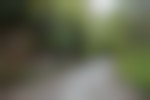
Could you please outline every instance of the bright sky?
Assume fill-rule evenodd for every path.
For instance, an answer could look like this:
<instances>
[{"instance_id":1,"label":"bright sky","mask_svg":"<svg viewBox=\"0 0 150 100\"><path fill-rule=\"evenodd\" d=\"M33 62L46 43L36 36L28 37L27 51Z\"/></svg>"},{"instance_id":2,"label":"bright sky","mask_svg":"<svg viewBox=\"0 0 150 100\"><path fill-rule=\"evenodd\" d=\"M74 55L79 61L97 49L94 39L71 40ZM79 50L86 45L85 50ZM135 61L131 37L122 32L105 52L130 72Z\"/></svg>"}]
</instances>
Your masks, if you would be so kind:
<instances>
[{"instance_id":1,"label":"bright sky","mask_svg":"<svg viewBox=\"0 0 150 100\"><path fill-rule=\"evenodd\" d=\"M92 14L95 16L102 15L107 16L105 15L110 15L114 10L116 6L116 0L88 0L88 9L91 15Z\"/></svg>"}]
</instances>

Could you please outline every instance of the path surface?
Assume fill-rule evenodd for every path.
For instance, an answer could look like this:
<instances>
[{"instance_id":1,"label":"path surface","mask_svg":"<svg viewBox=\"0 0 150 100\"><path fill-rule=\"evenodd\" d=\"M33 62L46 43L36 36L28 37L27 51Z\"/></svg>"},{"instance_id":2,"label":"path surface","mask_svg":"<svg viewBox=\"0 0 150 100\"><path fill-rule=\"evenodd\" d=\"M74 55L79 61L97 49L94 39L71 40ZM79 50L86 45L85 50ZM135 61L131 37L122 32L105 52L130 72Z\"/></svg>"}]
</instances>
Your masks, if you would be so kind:
<instances>
[{"instance_id":1,"label":"path surface","mask_svg":"<svg viewBox=\"0 0 150 100\"><path fill-rule=\"evenodd\" d=\"M10 100L138 100L138 98L134 91L130 88L129 87L124 85L117 79L115 71L115 64L112 59L106 58L96 58L92 59L86 60L80 63L75 63L73 64L71 63L66 66L71 66L67 69L63 71L60 71L56 74L51 74L51 77L46 74L45 75L45 76L42 74L46 73L48 69L47 69L50 63L49 61L44 60L44 63L42 63L38 66L48 66L41 68L44 70L37 71L39 76L38 75L39 79L33 82L15 87L10 91L9 96Z\"/></svg>"}]
</instances>

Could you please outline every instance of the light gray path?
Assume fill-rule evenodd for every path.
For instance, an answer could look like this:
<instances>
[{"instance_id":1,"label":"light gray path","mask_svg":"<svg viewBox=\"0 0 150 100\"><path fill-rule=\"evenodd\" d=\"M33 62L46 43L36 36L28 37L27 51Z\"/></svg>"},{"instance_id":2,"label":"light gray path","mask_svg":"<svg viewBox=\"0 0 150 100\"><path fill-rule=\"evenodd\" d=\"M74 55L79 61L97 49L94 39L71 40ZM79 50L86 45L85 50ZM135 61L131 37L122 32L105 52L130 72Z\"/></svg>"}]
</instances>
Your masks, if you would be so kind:
<instances>
[{"instance_id":1,"label":"light gray path","mask_svg":"<svg viewBox=\"0 0 150 100\"><path fill-rule=\"evenodd\" d=\"M138 97L136 93L131 89L133 88L123 85L121 82L118 78L115 72L115 68L116 64L114 63L113 59L105 58L96 58L92 59L88 59L80 63L76 63L72 64L72 63L68 64L69 68L63 71L59 71L55 74L51 74L51 76L48 76L48 74L43 75L46 73L48 69L45 69L48 67L39 67L38 73L42 73L38 75L39 79L29 84L26 84L15 87L12 90L9 94L11 100L138 100ZM44 63L38 66L45 66L50 64L48 60L46 63L44 59ZM41 70L39 69L43 69L43 71Z\"/></svg>"}]
</instances>

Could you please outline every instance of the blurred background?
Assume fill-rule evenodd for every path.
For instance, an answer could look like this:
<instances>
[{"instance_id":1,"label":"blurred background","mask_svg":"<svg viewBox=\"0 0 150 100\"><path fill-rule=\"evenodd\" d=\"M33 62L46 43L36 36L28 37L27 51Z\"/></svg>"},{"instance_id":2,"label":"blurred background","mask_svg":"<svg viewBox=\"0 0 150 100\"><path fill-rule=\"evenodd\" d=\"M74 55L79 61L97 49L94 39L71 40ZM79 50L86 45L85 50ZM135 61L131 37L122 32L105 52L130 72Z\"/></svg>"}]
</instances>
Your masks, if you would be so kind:
<instances>
[{"instance_id":1,"label":"blurred background","mask_svg":"<svg viewBox=\"0 0 150 100\"><path fill-rule=\"evenodd\" d=\"M0 0L0 68L0 97L3 100L149 100L150 98L150 22L150 0Z\"/></svg>"}]
</instances>

